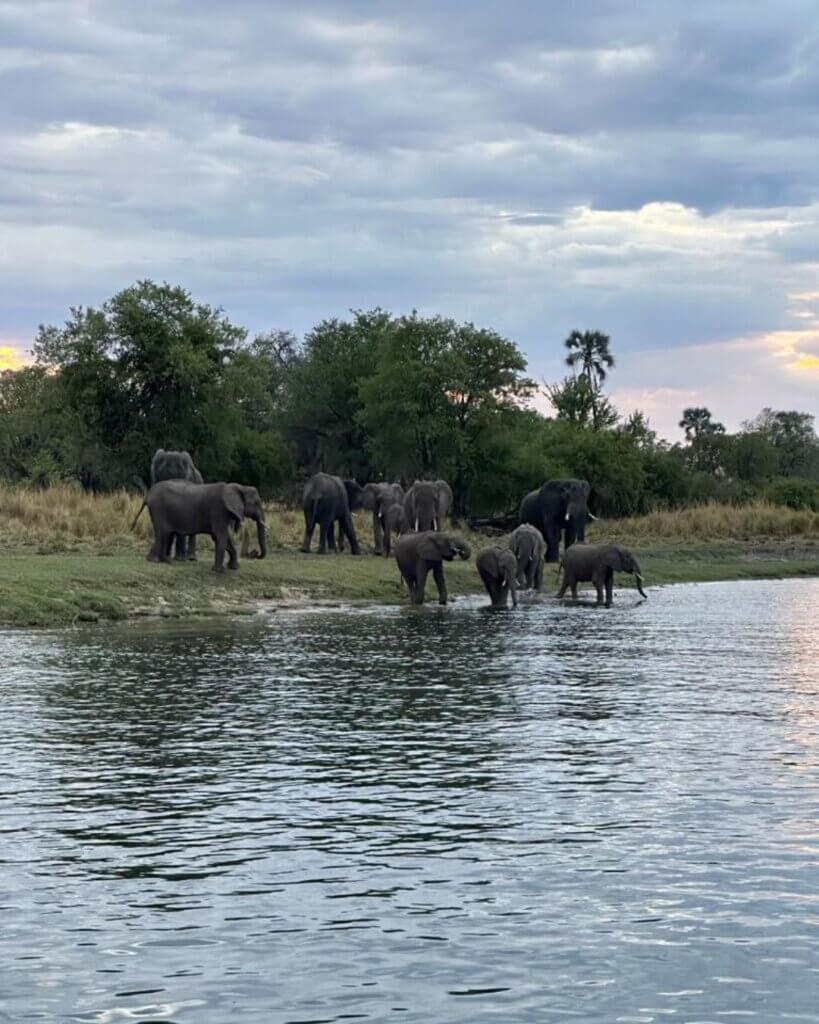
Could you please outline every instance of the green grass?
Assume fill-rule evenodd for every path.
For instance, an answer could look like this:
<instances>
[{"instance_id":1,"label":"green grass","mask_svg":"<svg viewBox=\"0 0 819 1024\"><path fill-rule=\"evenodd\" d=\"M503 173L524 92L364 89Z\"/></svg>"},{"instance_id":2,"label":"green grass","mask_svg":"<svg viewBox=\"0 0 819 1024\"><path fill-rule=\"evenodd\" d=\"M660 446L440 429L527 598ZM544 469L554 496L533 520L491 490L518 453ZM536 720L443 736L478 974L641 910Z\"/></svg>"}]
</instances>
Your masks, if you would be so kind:
<instances>
[{"instance_id":1,"label":"green grass","mask_svg":"<svg viewBox=\"0 0 819 1024\"><path fill-rule=\"evenodd\" d=\"M61 626L79 622L113 621L145 615L169 617L251 613L269 601L377 602L390 603L406 601L394 561L371 555L369 514L357 513L357 525L365 555L304 555L297 551L303 522L300 511L273 506L268 509L270 555L265 561L243 560L238 572L218 576L212 572L212 545L201 542L199 563L157 565L144 560L150 541L150 525L145 513L134 534L128 529L141 500L125 493L95 498L68 487L35 493L0 487L0 538L5 554L0 560L0 623L15 626ZM760 504L740 510L719 506L592 524L587 540L611 539L632 548L639 557L648 584L806 575L819 575L819 515ZM449 591L454 596L482 591L473 561L446 566ZM466 534L474 549L503 540ZM544 588L548 594L555 586L554 568L546 568Z\"/></svg>"}]
</instances>

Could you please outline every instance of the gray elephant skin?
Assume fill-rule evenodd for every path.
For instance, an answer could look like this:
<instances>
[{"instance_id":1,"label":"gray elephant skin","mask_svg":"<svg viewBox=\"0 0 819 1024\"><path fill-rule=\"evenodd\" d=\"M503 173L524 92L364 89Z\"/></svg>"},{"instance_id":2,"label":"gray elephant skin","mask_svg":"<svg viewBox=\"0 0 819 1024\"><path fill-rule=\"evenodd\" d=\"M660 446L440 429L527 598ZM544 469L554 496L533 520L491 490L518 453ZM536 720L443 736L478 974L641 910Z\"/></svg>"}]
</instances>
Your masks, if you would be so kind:
<instances>
[{"instance_id":1,"label":"gray elephant skin","mask_svg":"<svg viewBox=\"0 0 819 1024\"><path fill-rule=\"evenodd\" d=\"M605 594L605 607L611 607L613 594L613 572L625 572L635 576L637 587L643 598L647 597L642 587L643 579L638 561L628 549L616 545L606 544L575 544L563 555L562 564L564 576L557 598L563 598L567 589L571 588L573 598L577 599L577 583L582 582L592 582L596 588L598 606L604 603Z\"/></svg>"},{"instance_id":2,"label":"gray elephant skin","mask_svg":"<svg viewBox=\"0 0 819 1024\"><path fill-rule=\"evenodd\" d=\"M483 583L490 597L493 608L506 608L510 595L513 606L517 606L517 560L511 548L490 547L481 551L476 558L476 567Z\"/></svg>"},{"instance_id":3,"label":"gray elephant skin","mask_svg":"<svg viewBox=\"0 0 819 1024\"><path fill-rule=\"evenodd\" d=\"M266 556L266 531L263 506L257 489L234 483L196 484L188 481L169 480L160 482L151 488L133 522L132 529L145 507L149 509L154 531L154 544L148 556L149 561L169 562L171 538L175 535L209 534L216 544L214 570L223 573L225 552L229 558L229 568L238 569L237 551L231 535L231 528L237 529L245 517L256 521L260 559Z\"/></svg>"},{"instance_id":4,"label":"gray elephant skin","mask_svg":"<svg viewBox=\"0 0 819 1024\"><path fill-rule=\"evenodd\" d=\"M530 524L521 524L510 536L510 547L516 559L518 586L522 589L533 589L539 592L542 588L544 557L546 547L542 535L538 529Z\"/></svg>"},{"instance_id":5,"label":"gray elephant skin","mask_svg":"<svg viewBox=\"0 0 819 1024\"><path fill-rule=\"evenodd\" d=\"M586 521L595 518L588 512L588 499L591 487L584 479L548 480L541 488L526 495L520 506L520 522L535 526L541 533L546 543L546 562L558 562L560 553L560 542L562 536L566 549L576 542L584 542Z\"/></svg>"},{"instance_id":6,"label":"gray elephant skin","mask_svg":"<svg viewBox=\"0 0 819 1024\"><path fill-rule=\"evenodd\" d=\"M156 450L152 459L150 477L152 487L157 483L167 480L183 480L197 484L203 484L202 476L188 451L165 450L160 448ZM196 561L196 535L188 537L176 535L172 539L172 546L175 550L177 560Z\"/></svg>"},{"instance_id":7,"label":"gray elephant skin","mask_svg":"<svg viewBox=\"0 0 819 1024\"><path fill-rule=\"evenodd\" d=\"M393 536L397 536L407 532L402 503L394 503L385 509L382 520L383 528L383 537L384 555L390 556L392 549L392 542Z\"/></svg>"},{"instance_id":8,"label":"gray elephant skin","mask_svg":"<svg viewBox=\"0 0 819 1024\"><path fill-rule=\"evenodd\" d=\"M386 532L385 518L388 509L396 504L400 506L404 498L404 491L400 484L385 482L367 483L363 489L361 497L361 506L372 513L373 521L373 539L374 553L379 556L383 554L389 555L391 546L389 537L385 536Z\"/></svg>"},{"instance_id":9,"label":"gray elephant skin","mask_svg":"<svg viewBox=\"0 0 819 1024\"><path fill-rule=\"evenodd\" d=\"M407 529L419 532L441 529L445 518L451 513L453 504L453 495L449 484L443 480L415 481L404 496L404 515Z\"/></svg>"},{"instance_id":10,"label":"gray elephant skin","mask_svg":"<svg viewBox=\"0 0 819 1024\"><path fill-rule=\"evenodd\" d=\"M343 480L339 477L321 472L312 476L305 485L303 496L303 508L305 523L305 532L301 551L309 553L314 529L319 526L319 554L326 554L329 546L330 550L336 551L335 528L337 522L339 529L339 543L343 548L343 537L347 536L353 555L361 554L352 516L352 510L361 507L362 488L355 480Z\"/></svg>"},{"instance_id":11,"label":"gray elephant skin","mask_svg":"<svg viewBox=\"0 0 819 1024\"><path fill-rule=\"evenodd\" d=\"M432 572L438 591L438 603L444 606L447 602L447 592L443 566L443 561L452 561L456 556L466 561L470 556L470 549L462 539L456 536L435 531L424 531L417 533L407 533L401 536L395 546L395 556L401 576L408 588L411 603L417 605L423 604L427 575Z\"/></svg>"}]
</instances>

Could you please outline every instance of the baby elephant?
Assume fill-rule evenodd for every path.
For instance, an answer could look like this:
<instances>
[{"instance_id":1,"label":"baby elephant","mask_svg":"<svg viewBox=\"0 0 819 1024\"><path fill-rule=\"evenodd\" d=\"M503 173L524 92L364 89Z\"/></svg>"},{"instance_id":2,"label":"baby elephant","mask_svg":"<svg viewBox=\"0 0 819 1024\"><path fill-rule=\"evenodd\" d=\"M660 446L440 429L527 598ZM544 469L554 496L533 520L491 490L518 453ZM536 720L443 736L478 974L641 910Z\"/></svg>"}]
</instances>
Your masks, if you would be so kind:
<instances>
[{"instance_id":1,"label":"baby elephant","mask_svg":"<svg viewBox=\"0 0 819 1024\"><path fill-rule=\"evenodd\" d=\"M408 586L411 603L419 605L423 603L427 574L432 571L438 590L438 603L444 606L447 602L447 593L442 561L451 561L456 555L466 561L470 556L470 549L462 539L456 536L435 531L426 531L418 533L408 533L401 536L395 545L395 555L401 576Z\"/></svg>"},{"instance_id":2,"label":"baby elephant","mask_svg":"<svg viewBox=\"0 0 819 1024\"><path fill-rule=\"evenodd\" d=\"M594 583L597 593L597 606L603 604L603 596L605 587L605 605L610 608L612 603L613 575L615 571L633 574L636 578L638 590L643 597L647 597L642 588L643 579L638 562L629 550L615 545L605 544L581 544L572 544L565 552L562 561L564 577L557 598L563 598L567 588L571 588L573 598L577 599L577 584L582 581Z\"/></svg>"},{"instance_id":3,"label":"baby elephant","mask_svg":"<svg viewBox=\"0 0 819 1024\"><path fill-rule=\"evenodd\" d=\"M510 545L517 561L517 583L523 589L533 589L540 592L542 586L543 570L546 547L542 534L537 528L529 524L522 524L511 534Z\"/></svg>"},{"instance_id":4,"label":"baby elephant","mask_svg":"<svg viewBox=\"0 0 819 1024\"><path fill-rule=\"evenodd\" d=\"M491 599L492 607L506 607L510 593L513 606L517 607L517 560L512 550L498 547L491 547L481 551L476 560L476 567Z\"/></svg>"}]
</instances>

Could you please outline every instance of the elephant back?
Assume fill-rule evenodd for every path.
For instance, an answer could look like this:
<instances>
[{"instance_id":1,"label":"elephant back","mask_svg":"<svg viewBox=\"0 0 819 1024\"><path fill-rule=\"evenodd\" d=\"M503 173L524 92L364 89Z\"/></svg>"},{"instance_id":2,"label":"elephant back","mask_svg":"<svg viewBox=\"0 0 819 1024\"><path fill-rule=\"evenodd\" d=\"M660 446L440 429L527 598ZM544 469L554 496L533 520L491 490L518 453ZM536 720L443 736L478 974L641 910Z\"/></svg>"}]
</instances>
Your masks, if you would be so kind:
<instances>
[{"instance_id":1,"label":"elephant back","mask_svg":"<svg viewBox=\"0 0 819 1024\"><path fill-rule=\"evenodd\" d=\"M202 477L195 465L191 456L187 451L170 451L159 449L154 454L151 465L151 485L168 480L184 480L197 483L202 483Z\"/></svg>"}]
</instances>

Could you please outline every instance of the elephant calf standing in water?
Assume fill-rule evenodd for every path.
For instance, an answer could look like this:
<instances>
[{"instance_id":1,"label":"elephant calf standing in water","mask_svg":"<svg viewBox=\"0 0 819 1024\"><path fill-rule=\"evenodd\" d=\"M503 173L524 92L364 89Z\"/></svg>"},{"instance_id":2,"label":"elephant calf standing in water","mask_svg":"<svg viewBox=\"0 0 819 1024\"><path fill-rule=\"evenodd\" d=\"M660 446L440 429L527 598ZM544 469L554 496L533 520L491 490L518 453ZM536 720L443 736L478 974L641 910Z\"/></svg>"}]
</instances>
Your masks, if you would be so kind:
<instances>
[{"instance_id":1,"label":"elephant calf standing in water","mask_svg":"<svg viewBox=\"0 0 819 1024\"><path fill-rule=\"evenodd\" d=\"M406 583L409 590L411 603L419 605L423 603L427 574L432 571L438 590L438 603L444 606L447 602L447 592L442 561L451 561L457 556L464 560L470 558L470 549L462 539L456 536L432 531L425 531L420 533L408 533L401 536L395 545L395 556L402 578Z\"/></svg>"},{"instance_id":2,"label":"elephant calf standing in water","mask_svg":"<svg viewBox=\"0 0 819 1024\"><path fill-rule=\"evenodd\" d=\"M615 545L601 544L592 545L582 544L574 544L564 554L562 562L564 577L557 598L563 598L567 589L571 588L573 599L577 598L577 582L592 582L597 590L597 606L602 605L605 591L605 607L612 607L613 575L615 571L633 574L637 582L637 588L643 597L647 597L642 588L643 579L638 561L629 550Z\"/></svg>"},{"instance_id":3,"label":"elephant calf standing in water","mask_svg":"<svg viewBox=\"0 0 819 1024\"><path fill-rule=\"evenodd\" d=\"M530 524L522 524L512 534L510 540L510 547L515 556L517 564L517 583L523 589L533 589L540 592L542 585L544 559L546 546L540 531Z\"/></svg>"},{"instance_id":4,"label":"elephant calf standing in water","mask_svg":"<svg viewBox=\"0 0 819 1024\"><path fill-rule=\"evenodd\" d=\"M215 542L215 571L224 572L224 554L228 552L230 569L238 569L237 551L231 535L231 528L238 528L244 518L253 519L257 525L260 559L266 556L265 522L263 506L256 488L233 483L197 484L179 480L169 480L157 484L151 488L133 522L132 530L145 507L149 509L155 536L155 541L147 560L165 562L169 561L171 539L174 535L189 536L197 534L209 534Z\"/></svg>"},{"instance_id":5,"label":"elephant calf standing in water","mask_svg":"<svg viewBox=\"0 0 819 1024\"><path fill-rule=\"evenodd\" d=\"M511 594L513 607L517 607L517 560L512 550L496 547L491 547L481 551L476 560L476 567L491 599L492 607L506 607Z\"/></svg>"}]
</instances>

